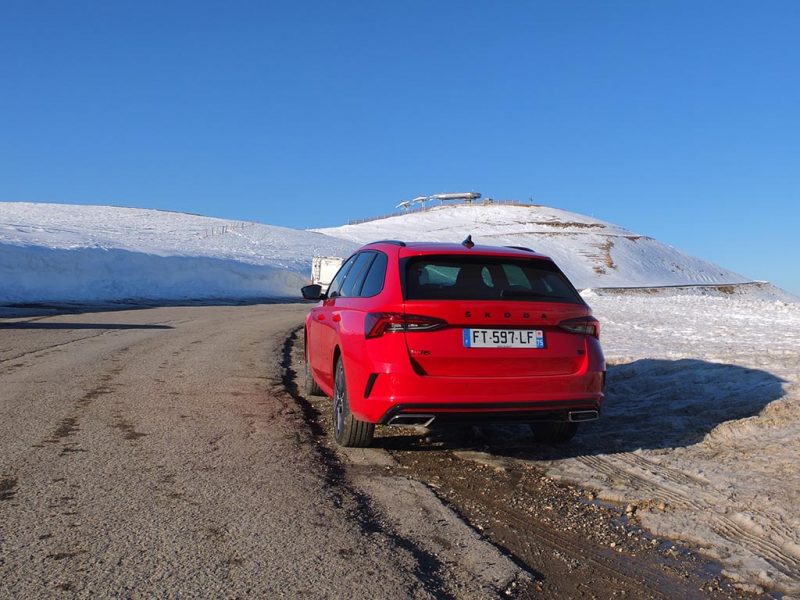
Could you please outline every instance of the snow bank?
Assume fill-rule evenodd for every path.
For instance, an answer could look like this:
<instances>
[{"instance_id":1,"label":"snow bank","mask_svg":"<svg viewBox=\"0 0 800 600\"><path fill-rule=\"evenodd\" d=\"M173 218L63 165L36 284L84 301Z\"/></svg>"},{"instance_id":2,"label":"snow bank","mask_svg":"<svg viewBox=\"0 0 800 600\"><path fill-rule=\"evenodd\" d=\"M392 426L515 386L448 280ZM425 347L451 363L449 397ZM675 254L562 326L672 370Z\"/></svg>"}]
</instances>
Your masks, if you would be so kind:
<instances>
[{"instance_id":1,"label":"snow bank","mask_svg":"<svg viewBox=\"0 0 800 600\"><path fill-rule=\"evenodd\" d=\"M589 288L581 290L581 295L588 300L600 296L627 296L658 297L667 300L679 296L716 297L732 299L741 299L764 300L771 302L776 301L787 303L800 303L800 298L765 281L731 284L718 284L687 286L648 287L602 288Z\"/></svg>"},{"instance_id":2,"label":"snow bank","mask_svg":"<svg viewBox=\"0 0 800 600\"><path fill-rule=\"evenodd\" d=\"M740 283L749 280L743 276L687 254L653 239L587 216L544 206L483 204L443 206L420 212L338 227L314 230L360 243L383 239L460 242L470 233L477 244L525 246L552 257L578 288L604 287L661 286L669 285Z\"/></svg>"},{"instance_id":3,"label":"snow bank","mask_svg":"<svg viewBox=\"0 0 800 600\"><path fill-rule=\"evenodd\" d=\"M59 249L0 245L0 279L3 283L0 293L0 302L7 304L37 302L47 303L72 302L122 301L233 298L297 297L299 288L309 282L306 273L268 265L255 265L239 261L193 256L166 256L116 249L94 248Z\"/></svg>"},{"instance_id":4,"label":"snow bank","mask_svg":"<svg viewBox=\"0 0 800 600\"><path fill-rule=\"evenodd\" d=\"M313 232L171 212L115 207L20 203L0 203L0 303L63 302L97 302L126 300L237 299L298 296L299 287L308 282L312 257L316 255L347 255L355 249L355 244Z\"/></svg>"},{"instance_id":5,"label":"snow bank","mask_svg":"<svg viewBox=\"0 0 800 600\"><path fill-rule=\"evenodd\" d=\"M457 205L314 232L172 212L117 207L22 203L0 203L0 303L61 302L94 302L128 300L230 299L297 296L297 288L308 281L312 256L347 256L363 243L386 238L426 239L436 241L460 241L470 232L479 243L528 246L553 257L579 288L737 284L747 280L743 277L612 224L581 215L544 206L488 205Z\"/></svg>"}]
</instances>

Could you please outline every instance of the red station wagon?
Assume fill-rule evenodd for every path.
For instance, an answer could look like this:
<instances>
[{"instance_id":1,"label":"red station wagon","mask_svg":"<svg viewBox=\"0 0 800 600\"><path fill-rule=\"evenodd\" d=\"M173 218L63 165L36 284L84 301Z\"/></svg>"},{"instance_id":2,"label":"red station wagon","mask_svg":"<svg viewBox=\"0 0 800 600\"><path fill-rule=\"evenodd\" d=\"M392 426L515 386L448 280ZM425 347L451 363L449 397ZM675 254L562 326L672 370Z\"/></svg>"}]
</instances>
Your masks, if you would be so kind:
<instances>
[{"instance_id":1,"label":"red station wagon","mask_svg":"<svg viewBox=\"0 0 800 600\"><path fill-rule=\"evenodd\" d=\"M526 248L475 246L469 237L462 244L412 243L390 240L367 244L345 261L324 294L319 284L306 286L302 291L304 298L321 302L310 311L305 321L306 393L333 397L333 424L337 442L345 446L368 446L372 441L375 424L428 426L433 423L514 421L530 423L538 440L563 443L574 436L579 422L598 418L603 396L606 363L599 343L599 323L574 287L551 259Z\"/></svg>"}]
</instances>

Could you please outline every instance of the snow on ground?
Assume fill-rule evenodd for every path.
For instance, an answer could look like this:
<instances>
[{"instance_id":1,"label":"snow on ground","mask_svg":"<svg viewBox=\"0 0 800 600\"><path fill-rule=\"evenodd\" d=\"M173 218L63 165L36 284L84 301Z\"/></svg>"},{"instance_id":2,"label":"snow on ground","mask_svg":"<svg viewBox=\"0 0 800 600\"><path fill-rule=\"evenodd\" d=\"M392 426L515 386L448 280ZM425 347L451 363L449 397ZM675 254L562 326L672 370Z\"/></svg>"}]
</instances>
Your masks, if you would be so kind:
<instances>
[{"instance_id":1,"label":"snow on ground","mask_svg":"<svg viewBox=\"0 0 800 600\"><path fill-rule=\"evenodd\" d=\"M763 586L794 594L800 593L800 304L736 297L708 297L677 294L654 296L600 296L590 291L584 295L603 325L601 337L609 364L607 398L602 418L584 427L569 448L543 463L550 475L598 489L602 498L638 505L636 515L645 527L659 534L692 542L723 562L729 575L744 586Z\"/></svg>"},{"instance_id":2,"label":"snow on ground","mask_svg":"<svg viewBox=\"0 0 800 600\"><path fill-rule=\"evenodd\" d=\"M63 302L90 302L147 299L176 300L180 299L294 297L309 278L311 258L316 255L348 255L356 248L355 244L313 232L171 212L117 207L22 203L0 203L0 303Z\"/></svg>"},{"instance_id":3,"label":"snow on ground","mask_svg":"<svg viewBox=\"0 0 800 600\"><path fill-rule=\"evenodd\" d=\"M460 242L470 233L477 244L525 246L552 257L578 288L601 287L621 287L735 283L746 282L747 278L708 262L689 255L658 241L603 221L575 213L538 205L476 204L441 206L425 211L332 228L315 229L320 232L361 243L384 239Z\"/></svg>"}]
</instances>

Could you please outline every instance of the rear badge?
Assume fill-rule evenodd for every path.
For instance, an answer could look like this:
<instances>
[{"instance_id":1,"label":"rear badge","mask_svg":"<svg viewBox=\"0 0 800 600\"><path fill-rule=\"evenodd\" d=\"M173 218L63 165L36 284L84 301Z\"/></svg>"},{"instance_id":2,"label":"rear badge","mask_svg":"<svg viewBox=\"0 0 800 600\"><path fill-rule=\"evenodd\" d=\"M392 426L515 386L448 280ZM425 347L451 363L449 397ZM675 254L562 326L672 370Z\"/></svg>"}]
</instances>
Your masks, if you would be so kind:
<instances>
[{"instance_id":1,"label":"rear badge","mask_svg":"<svg viewBox=\"0 0 800 600\"><path fill-rule=\"evenodd\" d=\"M412 355L416 355L427 356L431 355L431 351L430 350L420 349L422 350L415 349L411 349L410 352Z\"/></svg>"},{"instance_id":2,"label":"rear badge","mask_svg":"<svg viewBox=\"0 0 800 600\"><path fill-rule=\"evenodd\" d=\"M531 317L530 312L522 312L521 315L523 319L530 319ZM465 318L473 318L472 310L467 310L464 314ZM513 314L510 312L504 312L503 316L506 318L512 318ZM493 313L489 312L485 312L484 315L485 318L491 318ZM542 312L541 318L546 320L548 318L546 314Z\"/></svg>"}]
</instances>

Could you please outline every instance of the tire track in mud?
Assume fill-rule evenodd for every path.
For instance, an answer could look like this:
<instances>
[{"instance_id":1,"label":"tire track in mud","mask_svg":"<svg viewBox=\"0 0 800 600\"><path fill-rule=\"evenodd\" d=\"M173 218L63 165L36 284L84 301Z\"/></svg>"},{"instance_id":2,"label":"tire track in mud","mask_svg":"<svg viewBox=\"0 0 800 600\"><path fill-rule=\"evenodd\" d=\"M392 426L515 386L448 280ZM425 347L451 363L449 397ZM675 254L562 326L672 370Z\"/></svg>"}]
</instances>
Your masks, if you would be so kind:
<instances>
[{"instance_id":1,"label":"tire track in mud","mask_svg":"<svg viewBox=\"0 0 800 600\"><path fill-rule=\"evenodd\" d=\"M700 478L647 459L639 455L632 453L627 454L617 454L613 456L619 460L627 463L634 467L638 467L653 474L678 484L689 485L698 485L704 488L708 486L708 482Z\"/></svg>"},{"instance_id":2,"label":"tire track in mud","mask_svg":"<svg viewBox=\"0 0 800 600\"><path fill-rule=\"evenodd\" d=\"M626 486L635 493L654 495L666 499L676 507L691 511L705 513L710 516L712 531L722 539L734 545L742 545L755 555L761 558L782 574L791 579L800 580L800 560L783 549L784 544L772 540L751 530L731 518L719 513L709 513L709 504L693 499L709 493L707 484L686 476L676 476L677 471L670 468L663 468L656 463L631 454L617 454L609 457L579 457L577 460L591 469L604 475L612 481L623 478ZM687 489L686 492L670 489L651 478L632 472L631 468L645 470L648 474L680 485L699 486L700 490ZM769 533L779 537L785 537L777 528L759 525ZM753 514L764 515L756 510L752 510ZM718 501L722 494L714 494Z\"/></svg>"},{"instance_id":3,"label":"tire track in mud","mask_svg":"<svg viewBox=\"0 0 800 600\"><path fill-rule=\"evenodd\" d=\"M611 460L605 459L595 456L580 456L576 460L595 472L598 472L603 474L612 481L621 479L625 481L626 486L634 490L639 491L651 488L655 485L653 481L623 468L616 467ZM673 504L681 506L687 506L688 499L687 498L671 489L659 486L660 495Z\"/></svg>"},{"instance_id":4,"label":"tire track in mud","mask_svg":"<svg viewBox=\"0 0 800 600\"><path fill-rule=\"evenodd\" d=\"M554 551L567 554L584 562L591 564L593 568L604 573L606 577L627 582L630 587L639 591L640 597L662 598L664 600L672 600L675 596L675 581L656 569L652 568L640 561L635 561L629 557L624 558L630 564L623 566L620 559L611 551L602 552L598 549L579 543L551 528L542 526L531 519L523 519L505 505L484 497L483 504L494 514L494 518L498 518L513 524L519 529L533 532L538 543L543 543ZM703 595L688 589L683 589L680 596L687 599L703 598ZM636 576L632 575L633 570L637 572Z\"/></svg>"},{"instance_id":5,"label":"tire track in mud","mask_svg":"<svg viewBox=\"0 0 800 600\"><path fill-rule=\"evenodd\" d=\"M759 551L753 553L760 556L776 569L788 577L800 579L800 566L795 558L785 552L782 545L749 530L734 520L723 515L716 514L712 516L712 530L723 539L735 543L741 539L746 540ZM669 499L675 506L700 512L707 512L708 505L697 501L686 495L667 488L654 481L630 472L624 468L615 468L610 458L603 459L596 457L581 457L580 461L614 479L622 475L627 478L629 487L635 491L655 489L659 495ZM649 472L660 476L660 472L653 473L654 462L646 461ZM782 535L775 528L771 528L773 534ZM632 455L613 455L615 459ZM671 479L667 475L663 479Z\"/></svg>"}]
</instances>

